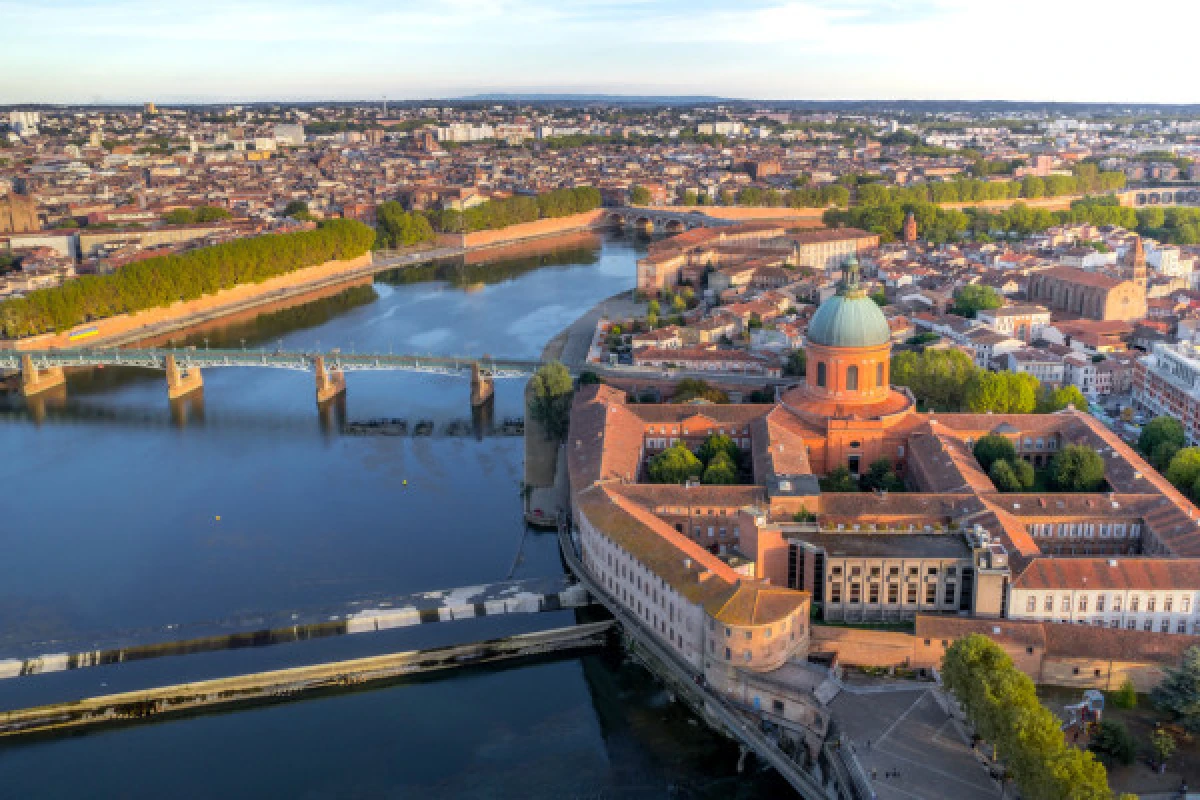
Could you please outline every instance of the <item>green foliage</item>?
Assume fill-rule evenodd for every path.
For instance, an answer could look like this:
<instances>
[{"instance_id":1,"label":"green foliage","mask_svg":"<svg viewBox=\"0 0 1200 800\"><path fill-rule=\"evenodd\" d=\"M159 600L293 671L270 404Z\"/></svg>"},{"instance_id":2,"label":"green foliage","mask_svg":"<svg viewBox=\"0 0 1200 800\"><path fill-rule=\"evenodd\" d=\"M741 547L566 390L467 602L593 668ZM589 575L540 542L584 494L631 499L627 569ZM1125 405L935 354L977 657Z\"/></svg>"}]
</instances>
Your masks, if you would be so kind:
<instances>
[{"instance_id":1,"label":"green foliage","mask_svg":"<svg viewBox=\"0 0 1200 800\"><path fill-rule=\"evenodd\" d=\"M989 434L979 439L974 445L973 454L983 470L990 472L992 466L995 462L1003 460L1009 462L1016 460L1016 451L1012 441L1005 437L994 434Z\"/></svg>"},{"instance_id":2,"label":"green foliage","mask_svg":"<svg viewBox=\"0 0 1200 800\"><path fill-rule=\"evenodd\" d=\"M231 218L230 212L223 208L212 206L200 206L195 208L185 208L173 209L163 215L163 221L169 224L187 225L202 224L224 220Z\"/></svg>"},{"instance_id":3,"label":"green foliage","mask_svg":"<svg viewBox=\"0 0 1200 800\"><path fill-rule=\"evenodd\" d=\"M806 352L802 349L797 349L789 352L784 368L784 374L790 376L804 376L806 373Z\"/></svg>"},{"instance_id":4,"label":"green foliage","mask_svg":"<svg viewBox=\"0 0 1200 800\"><path fill-rule=\"evenodd\" d=\"M1000 294L992 287L972 284L965 286L955 294L955 303L951 310L956 314L973 319L978 311L1003 307L1004 301Z\"/></svg>"},{"instance_id":5,"label":"green foliage","mask_svg":"<svg viewBox=\"0 0 1200 800\"><path fill-rule=\"evenodd\" d=\"M1171 459L1165 473L1166 479L1182 492L1186 494L1190 493L1193 486L1200 477L1200 448L1190 447L1179 450Z\"/></svg>"},{"instance_id":6,"label":"green foliage","mask_svg":"<svg viewBox=\"0 0 1200 800\"><path fill-rule=\"evenodd\" d=\"M1022 491L1023 487L1010 462L1002 459L993 462L988 472L990 478L1000 492L1017 492Z\"/></svg>"},{"instance_id":7,"label":"green foliage","mask_svg":"<svg viewBox=\"0 0 1200 800\"><path fill-rule=\"evenodd\" d=\"M884 308L888 303L886 292L882 287L870 295L871 299L879 306Z\"/></svg>"},{"instance_id":8,"label":"green foliage","mask_svg":"<svg viewBox=\"0 0 1200 800\"><path fill-rule=\"evenodd\" d=\"M531 416L540 423L550 440L560 440L565 437L569 424L570 407L573 395L573 383L570 373L564 365L556 360L540 366L530 381L531 393L529 404Z\"/></svg>"},{"instance_id":9,"label":"green foliage","mask_svg":"<svg viewBox=\"0 0 1200 800\"><path fill-rule=\"evenodd\" d=\"M630 203L633 205L648 205L652 199L651 193L644 187L639 185L635 185L631 188L630 195Z\"/></svg>"},{"instance_id":10,"label":"green foliage","mask_svg":"<svg viewBox=\"0 0 1200 800\"><path fill-rule=\"evenodd\" d=\"M1161 763L1165 763L1174 754L1177 744L1172 734L1168 731L1158 726L1152 733L1151 738L1151 743L1157 759Z\"/></svg>"},{"instance_id":11,"label":"green foliage","mask_svg":"<svg viewBox=\"0 0 1200 800\"><path fill-rule=\"evenodd\" d=\"M658 483L682 483L690 478L701 477L704 471L703 464L681 441L650 459L648 466L648 472L651 482Z\"/></svg>"},{"instance_id":12,"label":"green foliage","mask_svg":"<svg viewBox=\"0 0 1200 800\"><path fill-rule=\"evenodd\" d=\"M995 373L983 370L977 370L968 382L965 395L965 405L968 410L978 413L992 412L997 413L1031 413L1036 409L1038 392L1040 385L1036 378L1027 373L1015 373L1006 371Z\"/></svg>"},{"instance_id":13,"label":"green foliage","mask_svg":"<svg viewBox=\"0 0 1200 800\"><path fill-rule=\"evenodd\" d=\"M825 477L820 479L819 483L821 492L855 492L859 490L858 484L846 466L838 466L829 472Z\"/></svg>"},{"instance_id":14,"label":"green foliage","mask_svg":"<svg viewBox=\"0 0 1200 800\"><path fill-rule=\"evenodd\" d=\"M1138 450L1160 471L1165 470L1177 452L1186 446L1186 437L1182 423L1178 419L1167 416L1157 416L1144 426L1138 440Z\"/></svg>"},{"instance_id":15,"label":"green foliage","mask_svg":"<svg viewBox=\"0 0 1200 800\"><path fill-rule=\"evenodd\" d=\"M1112 703L1116 708L1129 710L1137 707L1137 694L1136 689L1131 679L1126 677L1118 689L1112 696Z\"/></svg>"},{"instance_id":16,"label":"green foliage","mask_svg":"<svg viewBox=\"0 0 1200 800\"><path fill-rule=\"evenodd\" d=\"M707 464L711 464L712 460L719 455L723 455L735 465L740 456L740 451L730 436L722 434L715 434L709 436L697 452L698 457Z\"/></svg>"},{"instance_id":17,"label":"green foliage","mask_svg":"<svg viewBox=\"0 0 1200 800\"><path fill-rule=\"evenodd\" d=\"M1093 450L1081 445L1069 445L1054 456L1050 464L1049 473L1051 483L1058 490L1068 492L1092 492L1100 490L1104 483L1105 466L1103 458Z\"/></svg>"},{"instance_id":18,"label":"green foliage","mask_svg":"<svg viewBox=\"0 0 1200 800\"><path fill-rule=\"evenodd\" d=\"M866 473L862 475L859 481L859 487L864 491L885 490L891 492L905 492L906 486L902 478L898 475L892 462L889 458L884 457L876 460L870 464Z\"/></svg>"},{"instance_id":19,"label":"green foliage","mask_svg":"<svg viewBox=\"0 0 1200 800\"><path fill-rule=\"evenodd\" d=\"M1036 481L1036 473L1032 465L1028 462L1022 459L1017 459L1010 463L1013 471L1017 478L1022 491L1028 491L1034 488Z\"/></svg>"},{"instance_id":20,"label":"green foliage","mask_svg":"<svg viewBox=\"0 0 1200 800\"><path fill-rule=\"evenodd\" d=\"M671 400L676 403L685 403L696 399L700 399L717 404L724 404L729 402L728 395L724 392L711 386L703 380L691 378L684 378L677 383Z\"/></svg>"},{"instance_id":21,"label":"green foliage","mask_svg":"<svg viewBox=\"0 0 1200 800\"><path fill-rule=\"evenodd\" d=\"M299 219L308 219L312 217L307 202L298 200L293 200L286 205L283 212L283 216Z\"/></svg>"},{"instance_id":22,"label":"green foliage","mask_svg":"<svg viewBox=\"0 0 1200 800\"><path fill-rule=\"evenodd\" d=\"M1056 389L1046 388L1039 399L1037 407L1038 413L1050 413L1064 409L1073 404L1076 410L1084 411L1089 407L1087 399L1075 385L1066 385Z\"/></svg>"},{"instance_id":23,"label":"green foliage","mask_svg":"<svg viewBox=\"0 0 1200 800\"><path fill-rule=\"evenodd\" d=\"M1124 724L1110 720L1103 720L1092 736L1088 748L1107 762L1127 766L1135 762L1136 756L1136 742Z\"/></svg>"},{"instance_id":24,"label":"green foliage","mask_svg":"<svg viewBox=\"0 0 1200 800\"><path fill-rule=\"evenodd\" d=\"M331 260L355 258L367 252L375 236L371 228L352 220L332 220L322 223L317 230L245 238L176 255L159 256L132 263L109 275L83 276L55 288L35 291L24 297L0 302L0 327L4 336L12 338L65 330L83 322L190 300L244 283L254 283Z\"/></svg>"},{"instance_id":25,"label":"green foliage","mask_svg":"<svg viewBox=\"0 0 1200 800\"><path fill-rule=\"evenodd\" d=\"M462 211L451 209L425 213L435 231L451 233L469 233L478 231L500 229L511 225L530 222L546 218L556 218L593 210L601 205L600 191L592 187L579 187L567 189L560 189L535 196L516 196L508 198L490 200Z\"/></svg>"},{"instance_id":26,"label":"green foliage","mask_svg":"<svg viewBox=\"0 0 1200 800\"><path fill-rule=\"evenodd\" d=\"M1172 715L1173 719L1191 733L1200 733L1200 647L1192 646L1185 651L1180 668L1166 668L1166 678L1151 692L1151 700L1157 708Z\"/></svg>"},{"instance_id":27,"label":"green foliage","mask_svg":"<svg viewBox=\"0 0 1200 800\"><path fill-rule=\"evenodd\" d=\"M969 356L958 350L937 350L927 349L919 354L911 351L900 352L892 358L890 375L892 384L909 388L917 399L929 408L948 411L961 410L965 404L967 385L978 369Z\"/></svg>"},{"instance_id":28,"label":"green foliage","mask_svg":"<svg viewBox=\"0 0 1200 800\"><path fill-rule=\"evenodd\" d=\"M601 383L599 376L594 372L590 370L586 370L581 373L579 379L580 385L592 385Z\"/></svg>"},{"instance_id":29,"label":"green foliage","mask_svg":"<svg viewBox=\"0 0 1200 800\"><path fill-rule=\"evenodd\" d=\"M1007 654L985 635L971 634L950 645L943 659L942 674L944 685L952 692L980 736L994 745L1024 797L1034 800L1111 800L1105 768L1091 753L1068 747L1061 732L1058 719L1038 702L1033 682L1016 668Z\"/></svg>"},{"instance_id":30,"label":"green foliage","mask_svg":"<svg viewBox=\"0 0 1200 800\"><path fill-rule=\"evenodd\" d=\"M737 483L737 468L735 463L725 451L719 451L708 463L701 477L702 483L714 485L731 485Z\"/></svg>"},{"instance_id":31,"label":"green foliage","mask_svg":"<svg viewBox=\"0 0 1200 800\"><path fill-rule=\"evenodd\" d=\"M380 205L377 210L376 249L391 249L410 246L435 240L436 236L427 218L421 214L405 212L399 202L389 201Z\"/></svg>"}]
</instances>

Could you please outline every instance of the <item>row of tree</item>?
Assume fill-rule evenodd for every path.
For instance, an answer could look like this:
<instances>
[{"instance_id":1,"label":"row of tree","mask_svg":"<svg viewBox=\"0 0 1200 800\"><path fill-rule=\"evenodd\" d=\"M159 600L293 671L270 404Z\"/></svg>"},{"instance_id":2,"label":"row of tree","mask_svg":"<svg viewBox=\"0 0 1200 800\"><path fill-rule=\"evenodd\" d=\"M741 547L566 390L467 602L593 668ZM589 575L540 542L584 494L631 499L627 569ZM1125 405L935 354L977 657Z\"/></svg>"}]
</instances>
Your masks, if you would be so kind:
<instances>
[{"instance_id":1,"label":"row of tree","mask_svg":"<svg viewBox=\"0 0 1200 800\"><path fill-rule=\"evenodd\" d=\"M466 233L503 228L514 224L525 223L547 218L556 218L589 211L600 207L602 200L598 189L589 186L555 190L534 196L515 196L507 198L490 200L462 211L452 209L424 212L435 231L451 233Z\"/></svg>"},{"instance_id":2,"label":"row of tree","mask_svg":"<svg viewBox=\"0 0 1200 800\"><path fill-rule=\"evenodd\" d=\"M969 356L957 349L927 349L920 351L902 351L893 356L891 363L891 384L908 387L917 400L928 409L942 411L969 411L979 413L1048 413L1064 409L1070 404L1081 410L1087 409L1087 400L1075 386L1065 386L1055 390L1044 386L1032 375L1007 371L993 372L977 367Z\"/></svg>"},{"instance_id":3,"label":"row of tree","mask_svg":"<svg viewBox=\"0 0 1200 800\"><path fill-rule=\"evenodd\" d=\"M1105 767L1089 752L1073 748L1066 743L1058 719L1038 701L1032 680L1017 669L1001 647L984 635L972 634L955 642L947 649L942 666L942 681L959 702L978 735L992 745L1026 800L1112 800Z\"/></svg>"},{"instance_id":4,"label":"row of tree","mask_svg":"<svg viewBox=\"0 0 1200 800\"><path fill-rule=\"evenodd\" d=\"M388 201L379 206L376 213L377 219L375 249L392 249L410 246L435 240L436 235L428 219L423 214L406 212L397 201Z\"/></svg>"},{"instance_id":5,"label":"row of tree","mask_svg":"<svg viewBox=\"0 0 1200 800\"><path fill-rule=\"evenodd\" d=\"M738 482L739 463L743 456L729 435L710 435L694 454L681 440L650 459L647 470L650 481L654 483L670 484L680 484L691 478L699 477L702 483L712 485L731 485Z\"/></svg>"},{"instance_id":6,"label":"row of tree","mask_svg":"<svg viewBox=\"0 0 1200 800\"><path fill-rule=\"evenodd\" d=\"M1004 436L990 434L979 439L974 445L973 454L983 470L987 473L1000 492L1027 492L1035 488L1037 474L1032 465L1019 457L1012 441ZM1068 445L1055 454L1046 471L1050 487L1063 492L1097 492L1105 486L1105 468L1103 458L1092 449L1079 445Z\"/></svg>"},{"instance_id":7,"label":"row of tree","mask_svg":"<svg viewBox=\"0 0 1200 800\"><path fill-rule=\"evenodd\" d=\"M303 268L338 259L351 259L368 252L375 239L374 230L354 220L332 220L321 223L316 230L245 238L176 255L159 256L132 263L111 274L79 277L58 287L34 291L24 297L0 302L0 330L7 339L65 330L84 322L194 299L245 283L256 283Z\"/></svg>"},{"instance_id":8,"label":"row of tree","mask_svg":"<svg viewBox=\"0 0 1200 800\"><path fill-rule=\"evenodd\" d=\"M1081 164L1075 168L1072 175L1028 176L1019 181L991 181L972 178L960 178L948 181L919 183L901 187L890 187L879 184L860 185L857 189L856 206L872 206L893 204L944 203L963 203L993 201L1022 198L1033 199L1113 191L1125 187L1125 175L1119 172L1101 172L1092 164Z\"/></svg>"},{"instance_id":9,"label":"row of tree","mask_svg":"<svg viewBox=\"0 0 1200 800\"><path fill-rule=\"evenodd\" d=\"M214 206L200 206L195 208L184 208L174 209L164 214L162 218L167 224L180 225L202 224L231 219L231 213L226 209Z\"/></svg>"}]
</instances>

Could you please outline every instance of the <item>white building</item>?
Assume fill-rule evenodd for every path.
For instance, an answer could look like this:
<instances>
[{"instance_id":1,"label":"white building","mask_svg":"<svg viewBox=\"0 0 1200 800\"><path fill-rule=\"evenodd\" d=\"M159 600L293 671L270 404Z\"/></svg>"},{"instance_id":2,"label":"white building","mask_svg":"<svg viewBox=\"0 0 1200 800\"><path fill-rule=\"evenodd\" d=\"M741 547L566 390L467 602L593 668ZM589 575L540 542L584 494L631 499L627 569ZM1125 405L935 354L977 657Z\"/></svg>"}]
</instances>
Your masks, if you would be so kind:
<instances>
[{"instance_id":1,"label":"white building","mask_svg":"<svg viewBox=\"0 0 1200 800\"><path fill-rule=\"evenodd\" d=\"M1134 403L1156 415L1172 416L1182 422L1189 444L1200 443L1200 347L1187 341L1172 344L1155 343L1153 352L1140 360L1132 390Z\"/></svg>"},{"instance_id":2,"label":"white building","mask_svg":"<svg viewBox=\"0 0 1200 800\"><path fill-rule=\"evenodd\" d=\"M495 130L490 124L472 125L465 123L454 123L449 125L436 128L436 137L438 142L471 142L495 138Z\"/></svg>"},{"instance_id":3,"label":"white building","mask_svg":"<svg viewBox=\"0 0 1200 800\"><path fill-rule=\"evenodd\" d=\"M19 136L23 137L34 136L38 134L38 126L40 122L40 113L33 111L20 111L14 110L9 112L9 116L8 120L10 129Z\"/></svg>"},{"instance_id":4,"label":"white building","mask_svg":"<svg viewBox=\"0 0 1200 800\"><path fill-rule=\"evenodd\" d=\"M1009 586L1008 617L1015 619L1078 624L1177 634L1200 634L1200 559L1125 558L1084 558L1035 559Z\"/></svg>"},{"instance_id":5,"label":"white building","mask_svg":"<svg viewBox=\"0 0 1200 800\"><path fill-rule=\"evenodd\" d=\"M304 144L305 140L305 133L304 126L299 124L283 124L274 126L274 140L280 144L295 146L300 146Z\"/></svg>"}]
</instances>

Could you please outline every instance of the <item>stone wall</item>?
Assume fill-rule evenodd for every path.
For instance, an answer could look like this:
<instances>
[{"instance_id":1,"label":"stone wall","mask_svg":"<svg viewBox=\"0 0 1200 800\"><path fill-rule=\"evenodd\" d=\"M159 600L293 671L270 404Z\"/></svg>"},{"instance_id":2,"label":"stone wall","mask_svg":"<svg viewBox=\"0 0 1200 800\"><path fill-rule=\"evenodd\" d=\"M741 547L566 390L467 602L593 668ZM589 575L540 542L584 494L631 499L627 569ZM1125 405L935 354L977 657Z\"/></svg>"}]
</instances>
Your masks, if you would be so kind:
<instances>
[{"instance_id":1,"label":"stone wall","mask_svg":"<svg viewBox=\"0 0 1200 800\"><path fill-rule=\"evenodd\" d=\"M542 219L527 223L522 223L495 230L480 231L467 234L439 234L437 243L441 246L451 246L469 248L485 248L513 243L519 241L596 228L604 224L606 209L599 208L588 212L550 219Z\"/></svg>"}]
</instances>

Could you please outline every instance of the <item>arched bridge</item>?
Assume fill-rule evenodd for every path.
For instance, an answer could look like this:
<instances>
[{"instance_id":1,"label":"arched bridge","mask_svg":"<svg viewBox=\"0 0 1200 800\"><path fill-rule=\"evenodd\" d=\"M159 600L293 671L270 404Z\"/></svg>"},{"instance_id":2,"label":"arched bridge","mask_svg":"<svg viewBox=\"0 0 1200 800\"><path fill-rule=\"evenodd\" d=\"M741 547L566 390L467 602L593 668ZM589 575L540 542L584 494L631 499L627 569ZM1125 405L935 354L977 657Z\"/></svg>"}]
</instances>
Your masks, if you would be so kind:
<instances>
[{"instance_id":1,"label":"arched bridge","mask_svg":"<svg viewBox=\"0 0 1200 800\"><path fill-rule=\"evenodd\" d=\"M64 385L64 368L129 367L166 371L169 397L181 397L202 389L201 370L209 368L264 368L314 372L318 403L323 403L345 391L345 373L360 371L398 371L471 376L471 405L480 406L493 396L493 380L529 376L543 363L536 359L379 354L347 354L336 351L321 353L294 351L189 349L86 349L27 351L0 351L0 370L14 370L20 372L20 389L28 397Z\"/></svg>"},{"instance_id":2,"label":"arched bridge","mask_svg":"<svg viewBox=\"0 0 1200 800\"><path fill-rule=\"evenodd\" d=\"M721 227L737 224L733 221L712 217L699 210L684 211L664 208L640 207L613 207L605 210L606 214L605 219L610 224L622 227L632 227L638 230L654 233L677 233L701 227Z\"/></svg>"},{"instance_id":3,"label":"arched bridge","mask_svg":"<svg viewBox=\"0 0 1200 800\"><path fill-rule=\"evenodd\" d=\"M1143 208L1156 206L1177 207L1195 207L1200 206L1200 186L1152 186L1126 190L1117 194L1122 205L1135 208Z\"/></svg>"}]
</instances>

